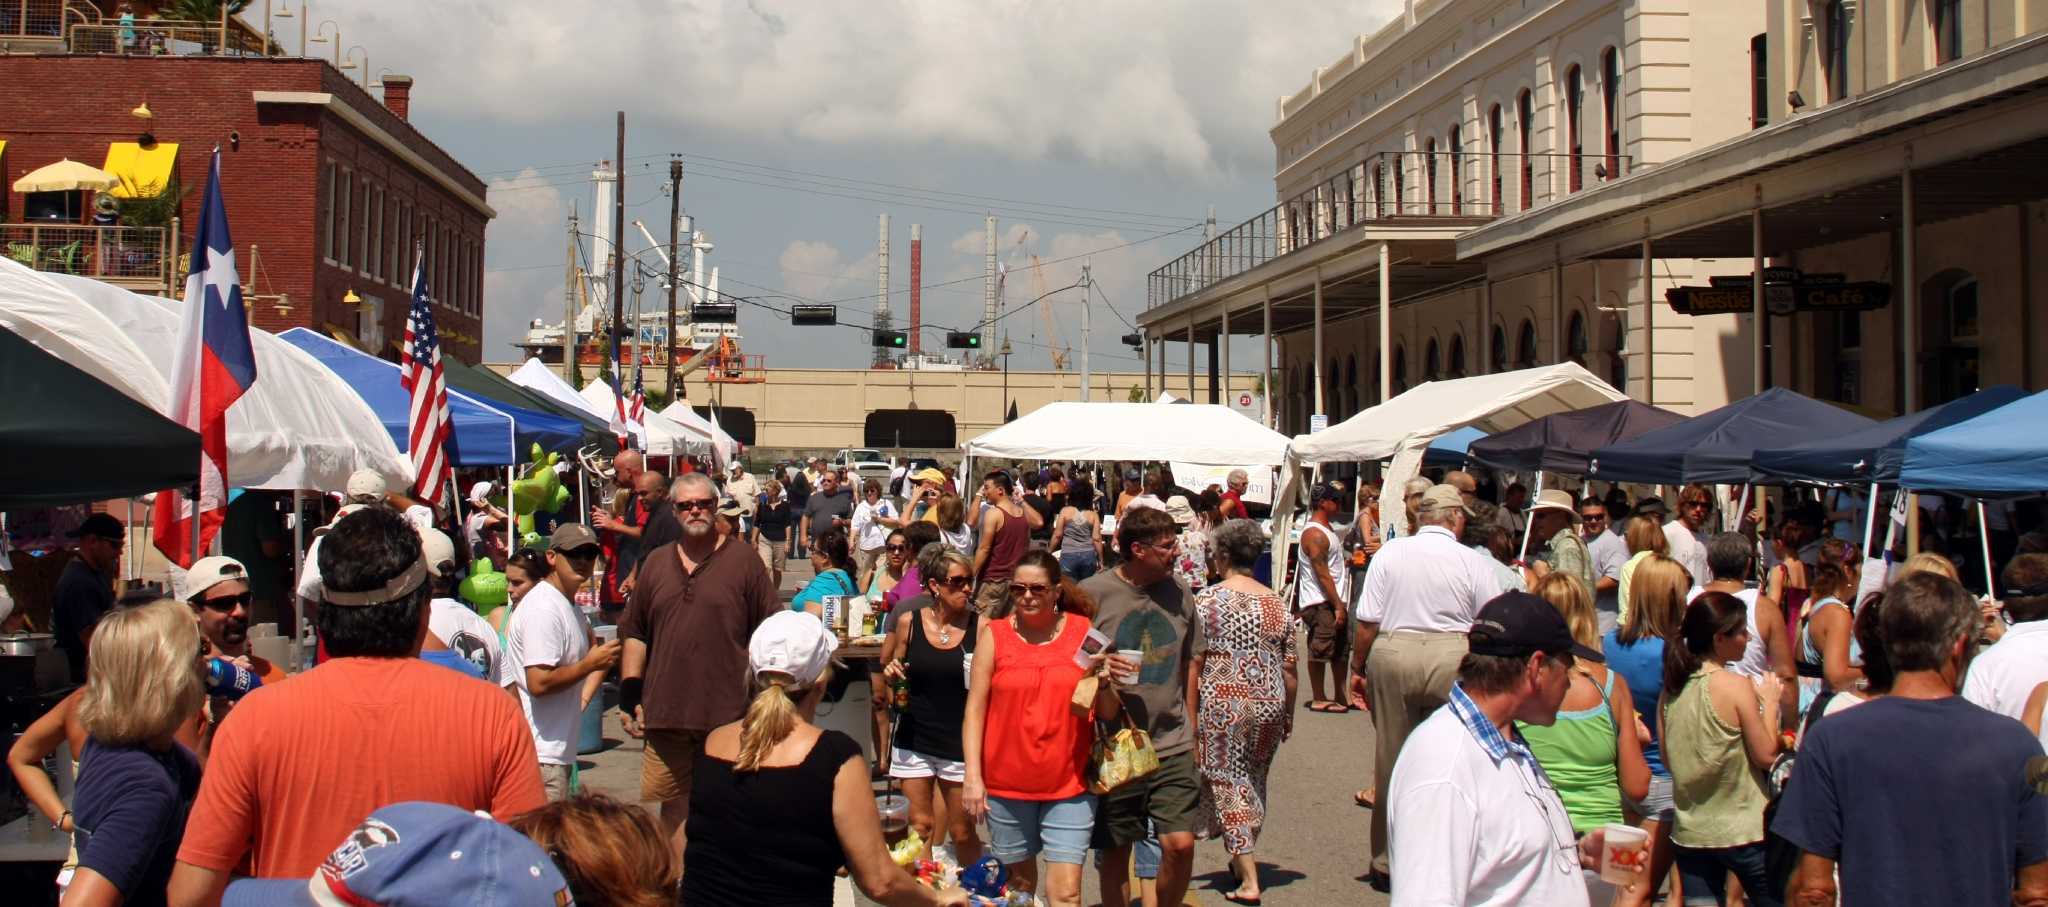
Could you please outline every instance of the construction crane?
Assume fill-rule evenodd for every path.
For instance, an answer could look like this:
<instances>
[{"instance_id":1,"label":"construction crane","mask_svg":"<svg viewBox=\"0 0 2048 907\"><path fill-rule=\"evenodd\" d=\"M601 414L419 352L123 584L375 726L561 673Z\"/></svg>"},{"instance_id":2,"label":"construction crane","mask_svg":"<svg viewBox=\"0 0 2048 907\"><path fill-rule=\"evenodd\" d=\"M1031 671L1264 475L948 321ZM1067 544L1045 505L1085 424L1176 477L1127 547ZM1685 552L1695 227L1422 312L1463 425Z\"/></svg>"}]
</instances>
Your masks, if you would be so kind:
<instances>
[{"instance_id":1,"label":"construction crane","mask_svg":"<svg viewBox=\"0 0 2048 907\"><path fill-rule=\"evenodd\" d=\"M1071 352L1061 334L1049 300L1045 299L1047 291L1042 272L1042 263L1038 255L1032 253L1031 257L1035 297L1038 301L1038 307L1047 329L1049 353L1054 371L1068 370Z\"/></svg>"}]
</instances>

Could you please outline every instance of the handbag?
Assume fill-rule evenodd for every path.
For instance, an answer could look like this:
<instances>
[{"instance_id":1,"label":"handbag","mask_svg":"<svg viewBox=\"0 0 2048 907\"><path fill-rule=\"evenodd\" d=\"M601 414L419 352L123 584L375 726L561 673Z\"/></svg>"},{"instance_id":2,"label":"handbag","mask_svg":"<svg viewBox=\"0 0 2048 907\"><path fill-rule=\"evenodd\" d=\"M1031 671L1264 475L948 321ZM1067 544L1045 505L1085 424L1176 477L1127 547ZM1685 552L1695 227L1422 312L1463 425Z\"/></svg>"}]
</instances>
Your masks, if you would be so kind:
<instances>
[{"instance_id":1,"label":"handbag","mask_svg":"<svg viewBox=\"0 0 2048 907\"><path fill-rule=\"evenodd\" d=\"M1134 780L1147 776L1158 770L1160 762L1149 735L1138 728L1126 712L1123 717L1123 727L1106 736L1098 732L1092 747L1088 770L1088 790L1098 795L1107 794Z\"/></svg>"}]
</instances>

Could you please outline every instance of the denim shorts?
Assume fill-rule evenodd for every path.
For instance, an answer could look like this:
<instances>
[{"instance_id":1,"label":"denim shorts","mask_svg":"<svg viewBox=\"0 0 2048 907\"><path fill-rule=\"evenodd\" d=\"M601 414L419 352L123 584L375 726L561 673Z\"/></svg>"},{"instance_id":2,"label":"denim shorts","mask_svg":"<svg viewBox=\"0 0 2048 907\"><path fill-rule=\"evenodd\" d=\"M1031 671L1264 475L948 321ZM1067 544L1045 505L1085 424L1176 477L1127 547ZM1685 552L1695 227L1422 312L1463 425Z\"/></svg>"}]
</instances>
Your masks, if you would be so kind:
<instances>
[{"instance_id":1,"label":"denim shorts","mask_svg":"<svg viewBox=\"0 0 2048 907\"><path fill-rule=\"evenodd\" d=\"M1097 799L1093 794L1083 793L1066 799L1049 801L1016 800L989 796L987 822L990 833L990 850L1005 865L1024 862L1041 853L1048 863L1083 865L1095 819Z\"/></svg>"},{"instance_id":2,"label":"denim shorts","mask_svg":"<svg viewBox=\"0 0 2048 907\"><path fill-rule=\"evenodd\" d=\"M1156 879L1158 875L1162 856L1162 847L1148 820L1147 827L1148 837L1132 845L1133 872L1139 880L1149 880ZM1096 850L1096 865L1099 871L1106 866L1106 850Z\"/></svg>"},{"instance_id":3,"label":"denim shorts","mask_svg":"<svg viewBox=\"0 0 2048 907\"><path fill-rule=\"evenodd\" d=\"M1624 798L1633 812L1647 820L1668 824L1675 820L1675 802L1673 798L1673 782L1669 776L1653 774L1649 782L1645 796L1641 801L1635 801Z\"/></svg>"}]
</instances>

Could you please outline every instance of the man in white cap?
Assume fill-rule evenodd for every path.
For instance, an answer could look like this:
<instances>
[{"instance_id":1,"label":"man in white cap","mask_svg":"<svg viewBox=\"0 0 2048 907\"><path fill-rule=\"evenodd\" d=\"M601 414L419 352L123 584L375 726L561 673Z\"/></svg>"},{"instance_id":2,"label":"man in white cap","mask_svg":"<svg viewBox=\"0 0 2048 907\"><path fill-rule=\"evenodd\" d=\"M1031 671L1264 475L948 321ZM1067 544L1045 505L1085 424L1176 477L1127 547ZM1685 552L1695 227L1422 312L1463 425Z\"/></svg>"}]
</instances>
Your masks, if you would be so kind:
<instances>
[{"instance_id":1,"label":"man in white cap","mask_svg":"<svg viewBox=\"0 0 2048 907\"><path fill-rule=\"evenodd\" d=\"M1488 558L1458 541L1472 515L1458 487L1440 483L1423 494L1417 508L1418 529L1413 535L1386 541L1368 566L1355 615L1357 621L1350 664L1353 694L1369 697L1376 737L1375 789L1386 792L1398 753L1412 731L1447 700L1466 649L1466 635L1480 607L1504 591L1499 574ZM1381 891L1389 886L1388 837L1385 810L1374 809L1371 824L1372 861L1368 882Z\"/></svg>"},{"instance_id":2,"label":"man in white cap","mask_svg":"<svg viewBox=\"0 0 2048 907\"><path fill-rule=\"evenodd\" d=\"M725 492L741 506L747 517L751 518L755 513L761 491L759 483L746 469L744 463L734 460L729 464Z\"/></svg>"},{"instance_id":3,"label":"man in white cap","mask_svg":"<svg viewBox=\"0 0 2048 907\"><path fill-rule=\"evenodd\" d=\"M1539 577L1555 571L1578 577L1590 594L1595 588L1590 550L1573 525L1581 518L1570 493L1560 489L1545 489L1527 511L1532 543L1542 542L1543 548L1534 550L1532 567Z\"/></svg>"},{"instance_id":4,"label":"man in white cap","mask_svg":"<svg viewBox=\"0 0 2048 907\"><path fill-rule=\"evenodd\" d=\"M323 578L319 564L319 555L323 539L330 529L347 516L372 506L368 504L351 502L340 507L329 524L316 529L303 559L301 572L294 590L299 601L299 614L310 622L318 609L321 598Z\"/></svg>"},{"instance_id":5,"label":"man in white cap","mask_svg":"<svg viewBox=\"0 0 2048 907\"><path fill-rule=\"evenodd\" d=\"M508 624L509 679L519 697L534 739L544 790L551 801L568 797L571 766L575 763L581 715L608 670L618 659L622 645L616 640L593 646L592 628L570 600L592 574L600 548L595 534L582 524L564 523L553 531L545 558L549 571L522 600Z\"/></svg>"},{"instance_id":6,"label":"man in white cap","mask_svg":"<svg viewBox=\"0 0 2048 907\"><path fill-rule=\"evenodd\" d=\"M346 486L347 502L364 505L373 505L385 502L388 489L387 482L381 474L372 469L358 469L350 475Z\"/></svg>"},{"instance_id":7,"label":"man in white cap","mask_svg":"<svg viewBox=\"0 0 2048 907\"><path fill-rule=\"evenodd\" d=\"M498 686L507 686L511 681L495 629L472 609L454 598L464 572L457 558L452 540L438 529L419 529L422 555L429 569L433 595L430 600L429 633L422 643L422 657L458 669ZM463 664L475 670L464 670Z\"/></svg>"},{"instance_id":8,"label":"man in white cap","mask_svg":"<svg viewBox=\"0 0 2048 907\"><path fill-rule=\"evenodd\" d=\"M247 633L251 595L246 569L239 560L224 556L210 556L198 560L185 575L183 598L192 608L207 646L209 655L236 663L256 674L265 685L280 682L287 678L284 669L250 651Z\"/></svg>"}]
</instances>

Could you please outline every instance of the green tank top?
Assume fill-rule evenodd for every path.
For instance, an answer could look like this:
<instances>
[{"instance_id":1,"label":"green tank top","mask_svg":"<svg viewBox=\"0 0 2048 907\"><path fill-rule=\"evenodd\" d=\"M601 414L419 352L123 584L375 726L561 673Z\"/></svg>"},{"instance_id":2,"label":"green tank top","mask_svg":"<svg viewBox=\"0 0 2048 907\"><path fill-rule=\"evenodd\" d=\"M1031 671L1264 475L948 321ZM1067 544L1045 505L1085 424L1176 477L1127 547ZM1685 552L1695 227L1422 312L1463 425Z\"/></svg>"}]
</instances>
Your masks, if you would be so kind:
<instances>
[{"instance_id":1,"label":"green tank top","mask_svg":"<svg viewBox=\"0 0 2048 907\"><path fill-rule=\"evenodd\" d=\"M1575 831L1582 834L1604 825L1623 821L1618 775L1616 727L1609 703L1615 673L1610 670L1601 690L1601 700L1595 708L1575 711L1560 711L1553 725L1546 727L1517 723L1518 730L1559 794Z\"/></svg>"},{"instance_id":2,"label":"green tank top","mask_svg":"<svg viewBox=\"0 0 2048 907\"><path fill-rule=\"evenodd\" d=\"M1666 706L1662 754L1673 780L1673 798L1677 812L1672 842L1691 848L1728 848L1756 842L1764 838L1763 814L1767 801L1763 775L1749 763L1740 727L1729 727L1712 707L1707 678L1723 668L1717 665L1703 665Z\"/></svg>"}]
</instances>

